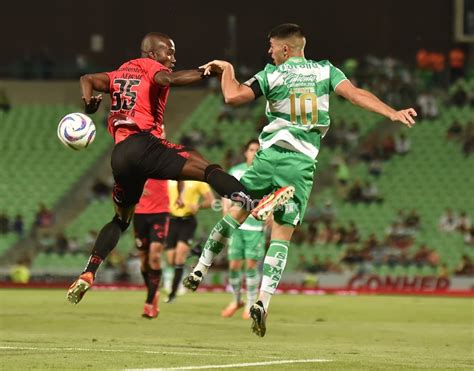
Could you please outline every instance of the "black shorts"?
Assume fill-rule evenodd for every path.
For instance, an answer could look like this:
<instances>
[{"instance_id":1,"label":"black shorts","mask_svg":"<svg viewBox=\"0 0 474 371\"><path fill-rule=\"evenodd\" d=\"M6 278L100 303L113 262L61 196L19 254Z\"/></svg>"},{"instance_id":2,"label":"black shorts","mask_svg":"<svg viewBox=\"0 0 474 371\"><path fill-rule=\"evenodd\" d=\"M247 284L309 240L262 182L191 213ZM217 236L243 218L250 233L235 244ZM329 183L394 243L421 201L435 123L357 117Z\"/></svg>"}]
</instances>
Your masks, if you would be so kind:
<instances>
[{"instance_id":1,"label":"black shorts","mask_svg":"<svg viewBox=\"0 0 474 371\"><path fill-rule=\"evenodd\" d=\"M181 217L176 217L170 216L170 223L167 241L166 249L174 249L180 240L188 245L192 245L194 236L197 226L197 222L195 216Z\"/></svg>"},{"instance_id":2,"label":"black shorts","mask_svg":"<svg viewBox=\"0 0 474 371\"><path fill-rule=\"evenodd\" d=\"M133 221L134 232L137 249L147 251L151 243L156 242L164 244L168 235L169 225L169 213L160 213L156 214L135 214Z\"/></svg>"},{"instance_id":3,"label":"black shorts","mask_svg":"<svg viewBox=\"0 0 474 371\"><path fill-rule=\"evenodd\" d=\"M147 132L142 132L130 136L115 146L111 158L111 164L115 183L113 191L113 197L114 201L118 206L127 207L137 204L143 191L144 185L147 179L168 179L177 180L186 161L189 157L188 149L184 146L171 143L163 139L158 138Z\"/></svg>"}]
</instances>

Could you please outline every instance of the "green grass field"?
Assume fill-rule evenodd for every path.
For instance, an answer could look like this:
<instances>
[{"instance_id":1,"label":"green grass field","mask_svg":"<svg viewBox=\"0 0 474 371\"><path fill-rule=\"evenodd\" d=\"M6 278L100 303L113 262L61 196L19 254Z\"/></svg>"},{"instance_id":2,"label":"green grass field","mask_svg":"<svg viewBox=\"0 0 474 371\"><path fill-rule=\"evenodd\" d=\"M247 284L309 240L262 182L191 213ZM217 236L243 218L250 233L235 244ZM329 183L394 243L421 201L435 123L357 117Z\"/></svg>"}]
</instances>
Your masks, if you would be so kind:
<instances>
[{"instance_id":1,"label":"green grass field","mask_svg":"<svg viewBox=\"0 0 474 371\"><path fill-rule=\"evenodd\" d=\"M66 302L64 290L6 290L0 290L0 368L5 370L22 369L123 369L127 368L198 369L229 365L258 370L367 369L393 370L412 369L474 369L473 337L474 303L472 299L453 298L374 296L326 296L280 295L273 298L266 337L259 338L250 332L250 322L242 320L239 315L231 319L220 318L220 311L230 298L228 294L192 293L180 298L175 304L161 304L160 318L153 320L140 318L144 293L128 291L90 291L81 303L75 306ZM330 362L274 363L289 360L330 360ZM258 366L248 366L247 363L263 363Z\"/></svg>"}]
</instances>

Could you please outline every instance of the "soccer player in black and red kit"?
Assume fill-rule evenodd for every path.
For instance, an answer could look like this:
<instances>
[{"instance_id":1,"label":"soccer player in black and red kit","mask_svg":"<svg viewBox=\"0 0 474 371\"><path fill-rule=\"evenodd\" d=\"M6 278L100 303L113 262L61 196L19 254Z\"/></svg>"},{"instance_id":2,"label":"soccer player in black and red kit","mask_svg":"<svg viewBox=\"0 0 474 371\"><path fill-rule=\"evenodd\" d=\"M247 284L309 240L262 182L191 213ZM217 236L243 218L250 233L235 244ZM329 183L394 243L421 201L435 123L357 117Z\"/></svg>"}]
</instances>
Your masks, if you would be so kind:
<instances>
[{"instance_id":1,"label":"soccer player in black and red kit","mask_svg":"<svg viewBox=\"0 0 474 371\"><path fill-rule=\"evenodd\" d=\"M116 71L85 75L81 77L80 82L86 113L96 113L102 99L100 95L94 97L93 90L110 94L112 103L108 120L108 130L116 142L111 158L111 164L115 183L113 191L113 197L116 213L112 220L102 228L95 243L85 269L79 277L70 287L67 293L67 299L72 303L77 304L92 285L98 268L116 245L123 231L128 228L147 179L197 180L207 182L220 195L245 205L254 205L254 201L239 181L223 171L219 165L211 164L197 152L161 139L163 116L170 87L190 84L202 80L204 73L199 69L172 72L175 62L175 45L170 37L161 33L149 33L143 39L141 45L141 57L124 63ZM266 215L268 211L282 204L288 197L291 190L282 189L275 191L274 196L264 199L252 210L252 214Z\"/></svg>"}]
</instances>

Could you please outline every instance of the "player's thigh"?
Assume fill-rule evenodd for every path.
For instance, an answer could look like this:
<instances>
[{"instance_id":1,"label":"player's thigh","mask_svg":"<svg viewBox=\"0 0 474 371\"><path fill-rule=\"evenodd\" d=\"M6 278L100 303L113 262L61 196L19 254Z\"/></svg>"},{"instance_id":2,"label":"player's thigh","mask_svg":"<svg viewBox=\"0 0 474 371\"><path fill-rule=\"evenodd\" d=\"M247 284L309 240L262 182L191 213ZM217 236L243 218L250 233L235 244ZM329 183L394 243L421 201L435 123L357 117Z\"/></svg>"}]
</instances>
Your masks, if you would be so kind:
<instances>
[{"instance_id":1,"label":"player's thigh","mask_svg":"<svg viewBox=\"0 0 474 371\"><path fill-rule=\"evenodd\" d=\"M245 259L250 260L258 261L262 259L265 253L265 235L263 231L258 231L242 230L244 245L244 253Z\"/></svg>"},{"instance_id":2,"label":"player's thigh","mask_svg":"<svg viewBox=\"0 0 474 371\"><path fill-rule=\"evenodd\" d=\"M280 208L274 212L274 219L281 224L289 224L295 226L301 223L305 213L313 185L313 180L315 172L315 165L314 160L300 153L293 152L282 156L280 168L275 176L276 185L279 187L290 185L295 186L295 193L292 199Z\"/></svg>"},{"instance_id":3,"label":"player's thigh","mask_svg":"<svg viewBox=\"0 0 474 371\"><path fill-rule=\"evenodd\" d=\"M189 155L179 175L179 180L190 180L205 181L205 169L211 164L197 151L188 151Z\"/></svg>"},{"instance_id":4,"label":"player's thigh","mask_svg":"<svg viewBox=\"0 0 474 371\"><path fill-rule=\"evenodd\" d=\"M272 163L272 160L264 150L258 152L253 161L252 165L244 174L240 180L242 184L253 198L260 198L269 193L273 190L273 175L275 171L275 163Z\"/></svg>"},{"instance_id":5,"label":"player's thigh","mask_svg":"<svg viewBox=\"0 0 474 371\"><path fill-rule=\"evenodd\" d=\"M169 219L169 224L167 237L165 247L166 245L166 250L174 250L176 247L178 241L179 231L180 226L179 223L179 219L171 216Z\"/></svg>"},{"instance_id":6,"label":"player's thigh","mask_svg":"<svg viewBox=\"0 0 474 371\"><path fill-rule=\"evenodd\" d=\"M245 257L244 251L245 249L245 243L243 239L242 232L242 230L238 229L236 230L235 230L231 237L229 241L228 254L228 260L232 261L237 260L243 260Z\"/></svg>"},{"instance_id":7,"label":"player's thigh","mask_svg":"<svg viewBox=\"0 0 474 371\"><path fill-rule=\"evenodd\" d=\"M179 230L177 240L182 242L190 246L194 243L194 237L197 227L197 222L195 217L193 216L192 216L180 219Z\"/></svg>"},{"instance_id":8,"label":"player's thigh","mask_svg":"<svg viewBox=\"0 0 474 371\"><path fill-rule=\"evenodd\" d=\"M150 228L148 219L147 214L135 214L133 220L133 226L135 241L135 245L138 250L141 251L147 252L149 247L150 240L149 239L149 230Z\"/></svg>"},{"instance_id":9,"label":"player's thigh","mask_svg":"<svg viewBox=\"0 0 474 371\"><path fill-rule=\"evenodd\" d=\"M149 224L148 235L150 243L158 243L164 245L166 241L169 229L169 213L160 213L156 214L149 214Z\"/></svg>"},{"instance_id":10,"label":"player's thigh","mask_svg":"<svg viewBox=\"0 0 474 371\"><path fill-rule=\"evenodd\" d=\"M175 252L176 256L175 257L175 263L178 264L184 264L189 252L190 248L188 244L182 241L178 241Z\"/></svg>"}]
</instances>

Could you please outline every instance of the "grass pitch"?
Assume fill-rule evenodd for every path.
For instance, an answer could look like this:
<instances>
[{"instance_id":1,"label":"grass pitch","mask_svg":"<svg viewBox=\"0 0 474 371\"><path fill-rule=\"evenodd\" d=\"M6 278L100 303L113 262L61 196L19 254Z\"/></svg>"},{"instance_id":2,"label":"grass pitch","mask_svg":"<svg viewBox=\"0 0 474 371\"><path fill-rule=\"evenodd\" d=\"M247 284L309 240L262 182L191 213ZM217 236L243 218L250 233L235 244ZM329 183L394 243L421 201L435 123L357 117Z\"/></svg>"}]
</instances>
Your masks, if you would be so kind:
<instances>
[{"instance_id":1,"label":"grass pitch","mask_svg":"<svg viewBox=\"0 0 474 371\"><path fill-rule=\"evenodd\" d=\"M119 291L89 291L81 303L75 306L65 301L66 290L0 290L0 368L5 370L28 369L109 369L148 368L203 369L217 366L253 370L375 369L384 370L417 369L474 369L474 303L473 299L453 298L370 296L324 296L278 295L273 298L267 323L267 335L261 339L251 333L249 321L242 320L239 312L234 319L222 319L219 312L230 300L230 294L192 293L180 298L173 304L162 304L159 319L149 320L140 317L145 292ZM330 360L330 362L278 363L284 361L305 361L309 360Z\"/></svg>"}]
</instances>

